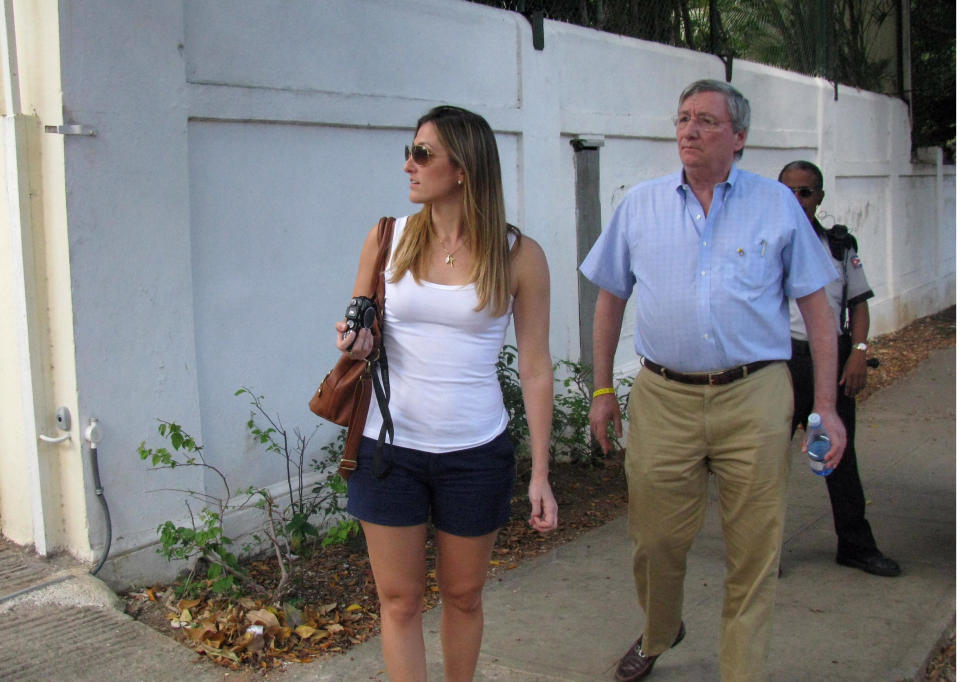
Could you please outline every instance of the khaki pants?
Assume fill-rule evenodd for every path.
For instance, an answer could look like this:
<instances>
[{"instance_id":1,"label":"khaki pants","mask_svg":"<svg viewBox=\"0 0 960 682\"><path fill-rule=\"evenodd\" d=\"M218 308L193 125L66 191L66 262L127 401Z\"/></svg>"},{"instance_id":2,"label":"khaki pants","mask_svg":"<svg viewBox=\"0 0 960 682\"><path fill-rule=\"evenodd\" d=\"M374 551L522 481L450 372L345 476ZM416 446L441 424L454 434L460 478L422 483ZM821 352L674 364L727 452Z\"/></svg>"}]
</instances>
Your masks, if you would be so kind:
<instances>
[{"instance_id":1,"label":"khaki pants","mask_svg":"<svg viewBox=\"0 0 960 682\"><path fill-rule=\"evenodd\" d=\"M639 602L645 612L644 653L660 654L671 646L680 627L687 553L702 525L707 499L708 471L716 475L722 526L726 547L726 576L722 616L721 665L724 681L761 679L767 652L785 513L793 396L787 364L778 362L725 386L694 386L668 380L642 368L631 391L629 436L625 463L629 492L630 533L634 544L634 574Z\"/></svg>"}]
</instances>

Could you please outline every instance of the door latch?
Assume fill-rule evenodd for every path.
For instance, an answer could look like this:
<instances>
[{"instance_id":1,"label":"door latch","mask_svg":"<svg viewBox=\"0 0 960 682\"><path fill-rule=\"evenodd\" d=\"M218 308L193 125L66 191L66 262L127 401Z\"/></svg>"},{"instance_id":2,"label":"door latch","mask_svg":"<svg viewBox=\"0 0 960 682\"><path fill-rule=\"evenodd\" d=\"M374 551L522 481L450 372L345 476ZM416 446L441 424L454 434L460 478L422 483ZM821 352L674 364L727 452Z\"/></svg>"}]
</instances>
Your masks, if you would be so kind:
<instances>
[{"instance_id":1,"label":"door latch","mask_svg":"<svg viewBox=\"0 0 960 682\"><path fill-rule=\"evenodd\" d=\"M43 128L46 133L77 136L96 136L96 130L88 126L77 124L67 124L58 126L48 125Z\"/></svg>"}]
</instances>

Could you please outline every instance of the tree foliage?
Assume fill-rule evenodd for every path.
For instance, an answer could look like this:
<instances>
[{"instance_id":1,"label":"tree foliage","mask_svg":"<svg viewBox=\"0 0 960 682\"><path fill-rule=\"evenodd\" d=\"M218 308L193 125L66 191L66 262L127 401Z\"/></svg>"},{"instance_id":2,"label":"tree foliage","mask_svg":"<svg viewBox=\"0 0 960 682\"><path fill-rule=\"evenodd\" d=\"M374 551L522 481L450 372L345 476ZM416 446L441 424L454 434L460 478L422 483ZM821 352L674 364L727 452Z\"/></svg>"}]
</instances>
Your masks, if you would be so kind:
<instances>
[{"instance_id":1,"label":"tree foliage","mask_svg":"<svg viewBox=\"0 0 960 682\"><path fill-rule=\"evenodd\" d=\"M948 160L955 162L956 146L956 5L952 0L911 0L911 44L913 123L913 143L915 147L938 146L944 148Z\"/></svg>"},{"instance_id":2,"label":"tree foliage","mask_svg":"<svg viewBox=\"0 0 960 682\"><path fill-rule=\"evenodd\" d=\"M913 0L909 1L910 47L913 91L904 93L888 43L883 54L884 34L889 42L896 33L902 0L473 0L483 4L624 35L717 54L730 66L732 58L744 59L819 77L858 88L911 98L913 107L913 146L942 146L951 160L955 154L955 4L946 0Z\"/></svg>"}]
</instances>

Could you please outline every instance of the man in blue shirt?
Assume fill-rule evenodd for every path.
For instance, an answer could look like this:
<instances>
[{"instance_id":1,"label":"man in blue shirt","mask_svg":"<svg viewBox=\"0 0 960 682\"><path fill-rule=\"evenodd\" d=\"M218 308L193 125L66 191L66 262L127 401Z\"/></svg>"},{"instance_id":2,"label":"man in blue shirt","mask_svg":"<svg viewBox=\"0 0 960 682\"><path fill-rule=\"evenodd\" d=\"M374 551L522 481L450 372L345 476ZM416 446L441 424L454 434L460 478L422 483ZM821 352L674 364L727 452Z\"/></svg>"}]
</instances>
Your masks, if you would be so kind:
<instances>
[{"instance_id":1,"label":"man in blue shirt","mask_svg":"<svg viewBox=\"0 0 960 682\"><path fill-rule=\"evenodd\" d=\"M815 405L833 442L826 462L835 468L845 446L845 432L835 410L836 336L831 311L823 287L837 275L791 192L778 182L737 169L749 126L749 102L735 89L721 81L705 80L690 84L681 95L675 124L682 171L637 185L629 191L580 268L600 288L594 320L594 398L590 414L591 430L606 453L610 446L608 427L621 436L618 406L613 390L613 361L628 297L635 292L634 346L642 365L631 392L625 470L629 488L629 517L637 595L646 616L644 632L621 659L615 677L622 682L638 680L649 674L658 656L683 639L682 601L687 552L703 522L709 472L715 474L727 555L720 658L723 680L755 680L763 677L784 524L793 396L786 362L791 353L788 299L795 297L807 325L815 370Z\"/></svg>"}]
</instances>

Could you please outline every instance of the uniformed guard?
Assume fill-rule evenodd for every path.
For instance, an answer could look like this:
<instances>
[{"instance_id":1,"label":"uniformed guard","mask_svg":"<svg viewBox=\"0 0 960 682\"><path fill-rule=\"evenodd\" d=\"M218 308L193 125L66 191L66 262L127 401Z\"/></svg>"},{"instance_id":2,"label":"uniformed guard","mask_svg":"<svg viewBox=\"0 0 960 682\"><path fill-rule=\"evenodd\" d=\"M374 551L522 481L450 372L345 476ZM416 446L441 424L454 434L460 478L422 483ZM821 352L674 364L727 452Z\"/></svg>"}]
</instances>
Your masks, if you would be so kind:
<instances>
[{"instance_id":1,"label":"uniformed guard","mask_svg":"<svg viewBox=\"0 0 960 682\"><path fill-rule=\"evenodd\" d=\"M847 445L842 459L833 473L826 477L838 540L836 560L838 564L857 568L875 575L891 577L901 574L900 565L879 550L865 515L865 498L857 467L855 448L856 396L865 386L867 370L867 339L870 321L867 300L875 295L867 281L854 237L845 226L836 225L827 231L814 216L824 197L822 173L816 165L806 161L796 161L785 165L778 179L793 191L825 247L830 252L840 276L825 288L838 325L838 353L839 385L837 393L837 411L847 430ZM795 401L793 430L805 423L813 405L813 367L805 327L795 302L791 300L791 329L793 356L788 364L793 378Z\"/></svg>"}]
</instances>

